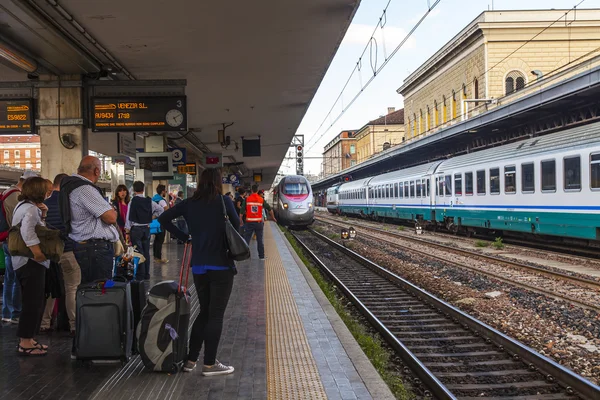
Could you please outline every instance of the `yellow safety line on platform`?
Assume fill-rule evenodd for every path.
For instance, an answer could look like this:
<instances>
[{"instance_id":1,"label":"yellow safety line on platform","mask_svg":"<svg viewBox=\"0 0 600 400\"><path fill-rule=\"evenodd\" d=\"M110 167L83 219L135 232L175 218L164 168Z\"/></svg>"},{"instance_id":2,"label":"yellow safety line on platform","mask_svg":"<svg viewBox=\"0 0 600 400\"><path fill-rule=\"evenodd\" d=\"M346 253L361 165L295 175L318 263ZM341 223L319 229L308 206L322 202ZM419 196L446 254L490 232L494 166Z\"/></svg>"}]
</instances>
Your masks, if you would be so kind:
<instances>
[{"instance_id":1,"label":"yellow safety line on platform","mask_svg":"<svg viewBox=\"0 0 600 400\"><path fill-rule=\"evenodd\" d=\"M266 307L267 317L266 321L267 333L267 390L269 399L327 399L325 391L305 333L304 327L295 302L291 287L271 230L271 224L267 223L265 227L265 253L267 257L265 268Z\"/></svg>"}]
</instances>

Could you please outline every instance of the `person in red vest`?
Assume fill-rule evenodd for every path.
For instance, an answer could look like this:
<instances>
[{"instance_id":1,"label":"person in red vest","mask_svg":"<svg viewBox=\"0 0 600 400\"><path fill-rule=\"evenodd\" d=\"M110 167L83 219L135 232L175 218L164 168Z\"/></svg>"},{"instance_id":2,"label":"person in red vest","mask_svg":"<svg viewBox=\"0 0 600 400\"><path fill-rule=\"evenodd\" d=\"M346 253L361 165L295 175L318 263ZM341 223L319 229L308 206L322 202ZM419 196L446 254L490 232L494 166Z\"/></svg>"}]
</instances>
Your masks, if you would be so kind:
<instances>
[{"instance_id":1,"label":"person in red vest","mask_svg":"<svg viewBox=\"0 0 600 400\"><path fill-rule=\"evenodd\" d=\"M259 255L259 259L265 260L263 235L264 233L264 229L263 208L268 211L272 220L276 222L272 209L269 205L258 193L258 185L252 185L252 194L245 199L241 209L241 214L244 228L243 233L244 238L249 245L252 235L256 233L257 247Z\"/></svg>"}]
</instances>

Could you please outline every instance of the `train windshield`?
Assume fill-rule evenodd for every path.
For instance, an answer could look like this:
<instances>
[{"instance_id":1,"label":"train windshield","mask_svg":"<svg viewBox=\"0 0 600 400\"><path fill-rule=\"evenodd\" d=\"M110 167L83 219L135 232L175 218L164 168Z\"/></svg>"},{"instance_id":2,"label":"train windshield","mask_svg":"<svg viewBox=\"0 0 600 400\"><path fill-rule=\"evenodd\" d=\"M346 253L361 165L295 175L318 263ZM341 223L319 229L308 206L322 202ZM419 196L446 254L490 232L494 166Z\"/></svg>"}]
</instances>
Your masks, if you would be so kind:
<instances>
[{"instance_id":1,"label":"train windshield","mask_svg":"<svg viewBox=\"0 0 600 400\"><path fill-rule=\"evenodd\" d=\"M282 192L283 194L288 195L308 195L309 193L309 188L307 184L305 183L287 183L287 182L283 185Z\"/></svg>"}]
</instances>

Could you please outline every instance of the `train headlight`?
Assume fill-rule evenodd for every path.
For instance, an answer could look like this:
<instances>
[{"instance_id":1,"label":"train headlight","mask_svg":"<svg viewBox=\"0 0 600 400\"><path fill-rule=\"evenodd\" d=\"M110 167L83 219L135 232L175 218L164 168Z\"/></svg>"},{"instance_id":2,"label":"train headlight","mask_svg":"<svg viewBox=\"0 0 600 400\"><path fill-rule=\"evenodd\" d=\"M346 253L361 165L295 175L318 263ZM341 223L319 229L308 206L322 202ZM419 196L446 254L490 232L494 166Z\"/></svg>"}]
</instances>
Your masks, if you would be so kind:
<instances>
[{"instance_id":1,"label":"train headlight","mask_svg":"<svg viewBox=\"0 0 600 400\"><path fill-rule=\"evenodd\" d=\"M354 239L356 236L356 231L353 227L349 227L348 230L349 234L349 238L352 239Z\"/></svg>"},{"instance_id":2,"label":"train headlight","mask_svg":"<svg viewBox=\"0 0 600 400\"><path fill-rule=\"evenodd\" d=\"M341 231L341 239L345 240L348 239L349 235L349 233L347 229L345 228L344 227Z\"/></svg>"},{"instance_id":3,"label":"train headlight","mask_svg":"<svg viewBox=\"0 0 600 400\"><path fill-rule=\"evenodd\" d=\"M312 206L312 202L308 204L308 208L311 208Z\"/></svg>"},{"instance_id":4,"label":"train headlight","mask_svg":"<svg viewBox=\"0 0 600 400\"><path fill-rule=\"evenodd\" d=\"M283 203L283 207L284 209L288 209L288 204L287 203Z\"/></svg>"}]
</instances>

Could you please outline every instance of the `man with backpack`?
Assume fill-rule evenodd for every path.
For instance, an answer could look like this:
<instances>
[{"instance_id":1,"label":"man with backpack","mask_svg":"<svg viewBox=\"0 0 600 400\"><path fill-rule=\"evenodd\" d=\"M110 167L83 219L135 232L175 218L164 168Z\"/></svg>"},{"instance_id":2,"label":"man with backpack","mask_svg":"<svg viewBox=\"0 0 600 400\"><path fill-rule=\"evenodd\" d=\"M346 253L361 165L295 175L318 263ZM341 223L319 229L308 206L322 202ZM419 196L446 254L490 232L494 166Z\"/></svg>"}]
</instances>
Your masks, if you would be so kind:
<instances>
[{"instance_id":1,"label":"man with backpack","mask_svg":"<svg viewBox=\"0 0 600 400\"><path fill-rule=\"evenodd\" d=\"M162 248L165 238L166 233L161 226L155 236L153 251L155 262L163 263L167 263L169 261L162 256ZM165 212L168 208L168 205L164 197L166 194L166 188L164 184L159 184L156 190L156 194L153 196L152 201L159 205Z\"/></svg>"},{"instance_id":2,"label":"man with backpack","mask_svg":"<svg viewBox=\"0 0 600 400\"><path fill-rule=\"evenodd\" d=\"M14 210L18 202L18 198L25 180L29 178L38 176L34 171L25 171L16 184L4 191L0 197L0 242L2 242L5 258L5 273L3 294L2 317L2 322L9 322L14 324L18 324L21 310L21 289L12 265L12 260L8 250L8 232L12 226L12 219Z\"/></svg>"}]
</instances>

